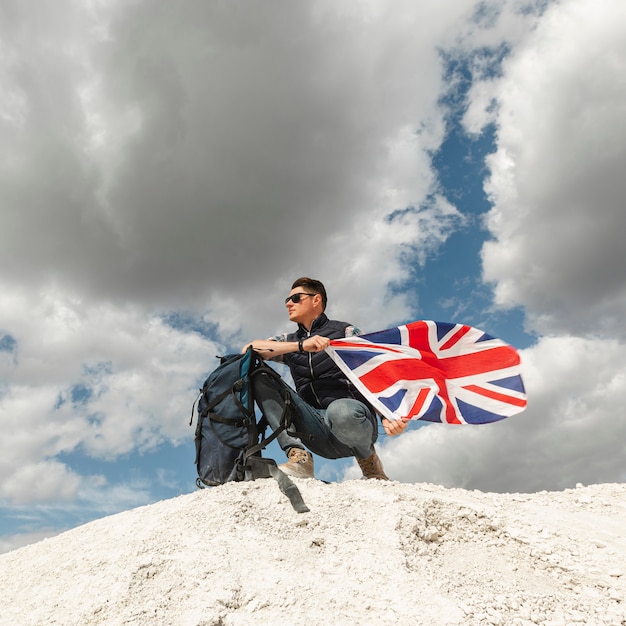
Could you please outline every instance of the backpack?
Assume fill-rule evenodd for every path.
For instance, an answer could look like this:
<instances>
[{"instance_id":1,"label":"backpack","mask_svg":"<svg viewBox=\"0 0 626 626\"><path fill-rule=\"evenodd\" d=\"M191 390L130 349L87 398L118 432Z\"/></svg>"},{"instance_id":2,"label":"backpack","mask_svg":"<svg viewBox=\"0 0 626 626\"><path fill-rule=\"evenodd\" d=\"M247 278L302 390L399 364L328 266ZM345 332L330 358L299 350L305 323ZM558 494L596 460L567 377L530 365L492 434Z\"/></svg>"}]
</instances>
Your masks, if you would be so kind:
<instances>
[{"instance_id":1,"label":"backpack","mask_svg":"<svg viewBox=\"0 0 626 626\"><path fill-rule=\"evenodd\" d=\"M256 418L252 378L263 373L279 380L284 385L278 373L266 364L250 347L245 353L228 355L220 358L220 365L208 376L192 409L191 425L193 421L194 410L197 405L197 420L195 436L197 478L196 483L198 487L215 486L230 482L272 477L276 479L281 490L289 499L295 510L299 512L308 512L297 487L277 466L275 460L262 457L262 450L281 432L289 427L293 408L289 394L285 393L280 427L265 438L265 431L269 426L264 416Z\"/></svg>"}]
</instances>

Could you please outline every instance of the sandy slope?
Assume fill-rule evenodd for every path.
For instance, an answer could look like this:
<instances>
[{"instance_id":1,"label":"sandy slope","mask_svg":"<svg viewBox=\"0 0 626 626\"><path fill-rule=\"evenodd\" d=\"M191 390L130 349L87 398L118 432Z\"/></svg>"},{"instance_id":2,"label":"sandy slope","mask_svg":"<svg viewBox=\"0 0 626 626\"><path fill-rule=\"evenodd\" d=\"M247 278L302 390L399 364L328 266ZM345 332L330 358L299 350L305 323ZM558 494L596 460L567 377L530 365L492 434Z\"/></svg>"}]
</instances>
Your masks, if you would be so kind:
<instances>
[{"instance_id":1,"label":"sandy slope","mask_svg":"<svg viewBox=\"0 0 626 626\"><path fill-rule=\"evenodd\" d=\"M425 485L356 481L328 485L310 480L298 482L311 513L296 514L271 479L230 485L198 492L98 520L45 541L0 556L0 625L48 624L82 625L93 624L259 625L431 624L626 624L626 484L597 485L555 493L495 494Z\"/></svg>"}]
</instances>

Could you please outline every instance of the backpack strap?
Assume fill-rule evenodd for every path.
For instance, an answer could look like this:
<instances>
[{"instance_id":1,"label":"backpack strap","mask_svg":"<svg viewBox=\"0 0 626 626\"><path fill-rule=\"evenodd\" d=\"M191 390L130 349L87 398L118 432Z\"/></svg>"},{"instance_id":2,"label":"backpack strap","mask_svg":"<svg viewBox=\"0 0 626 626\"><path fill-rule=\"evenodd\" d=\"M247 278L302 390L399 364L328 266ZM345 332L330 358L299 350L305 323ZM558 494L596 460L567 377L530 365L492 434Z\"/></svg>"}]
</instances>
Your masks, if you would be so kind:
<instances>
[{"instance_id":1,"label":"backpack strap","mask_svg":"<svg viewBox=\"0 0 626 626\"><path fill-rule=\"evenodd\" d=\"M286 495L295 511L299 513L309 512L310 510L305 503L298 488L288 476L277 467L275 460L256 456L248 456L242 468L246 474L246 479L267 478L272 477L277 481L279 488L284 495Z\"/></svg>"}]
</instances>

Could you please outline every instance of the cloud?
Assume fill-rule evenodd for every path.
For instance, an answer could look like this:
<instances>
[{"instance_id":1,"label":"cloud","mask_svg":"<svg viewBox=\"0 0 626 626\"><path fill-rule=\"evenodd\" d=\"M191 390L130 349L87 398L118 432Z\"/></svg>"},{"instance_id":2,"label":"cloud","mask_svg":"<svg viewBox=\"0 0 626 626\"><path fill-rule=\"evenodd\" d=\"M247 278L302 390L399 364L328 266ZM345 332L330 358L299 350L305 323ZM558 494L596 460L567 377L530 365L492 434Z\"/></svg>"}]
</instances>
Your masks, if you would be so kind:
<instances>
[{"instance_id":1,"label":"cloud","mask_svg":"<svg viewBox=\"0 0 626 626\"><path fill-rule=\"evenodd\" d=\"M552 5L528 40L512 52L503 65L502 79L480 84L474 94L479 104L496 100L497 150L488 160L491 175L485 186L494 205L487 217L487 225L494 239L483 246L484 279L494 283L496 304L504 307L525 306L529 328L544 334L551 332L624 337L623 315L626 310L626 284L622 235L626 230L626 215L623 204L626 187L623 171L626 164L626 131L623 123L626 92L623 76L626 71L626 7L619 1L573 0ZM466 123L472 128L477 110L470 109Z\"/></svg>"},{"instance_id":2,"label":"cloud","mask_svg":"<svg viewBox=\"0 0 626 626\"><path fill-rule=\"evenodd\" d=\"M186 420L202 374L212 367L211 359L225 351L223 346L197 333L175 329L159 317L146 318L140 309L85 305L79 300L69 300L55 292L28 299L8 294L4 302L4 323L12 329L14 358L4 369L7 387L0 397L0 416L4 434L0 444L1 498L11 501L40 501L67 500L77 495L83 480L55 456L79 451L94 458L111 459L134 450L151 451L164 441L176 443L189 436Z\"/></svg>"},{"instance_id":3,"label":"cloud","mask_svg":"<svg viewBox=\"0 0 626 626\"><path fill-rule=\"evenodd\" d=\"M348 233L366 247L369 233L389 212L418 205L436 185L426 151L439 145L443 131L436 105L441 85L437 46L452 22L462 17L472 3L455 3L456 9L423 15L408 4L391 13L374 1L364 9L338 9L331 2L304 6L276 3L277 11L247 5L244 15L237 6L191 2L182 7L144 3L105 5L82 9L79 4L65 3L73 19L66 25L53 18L51 29L44 26L58 9L45 4L34 37L11 37L7 48L20 64L6 67L3 75L18 110L5 124L6 152L22 156L2 169L2 200L5 211L1 258L3 265L14 267L3 280L35 288L50 281L90 299L126 300L162 308L202 307L213 294L240 294L285 273L285 263L316 252L320 243L335 233ZM373 249L375 253L399 264L396 250ZM20 15L24 31L33 29L34 16ZM406 228L399 243L420 243ZM340 250L334 250L335 264L350 261Z\"/></svg>"}]
</instances>

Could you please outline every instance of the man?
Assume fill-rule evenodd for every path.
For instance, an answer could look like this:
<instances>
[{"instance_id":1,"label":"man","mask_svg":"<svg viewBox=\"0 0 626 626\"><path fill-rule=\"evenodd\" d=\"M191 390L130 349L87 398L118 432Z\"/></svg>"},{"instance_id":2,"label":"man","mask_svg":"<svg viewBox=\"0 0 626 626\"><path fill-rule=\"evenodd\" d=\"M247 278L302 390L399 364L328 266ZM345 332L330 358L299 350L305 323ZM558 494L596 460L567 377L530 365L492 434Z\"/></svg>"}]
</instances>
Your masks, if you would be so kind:
<instances>
[{"instance_id":1,"label":"man","mask_svg":"<svg viewBox=\"0 0 626 626\"><path fill-rule=\"evenodd\" d=\"M288 462L279 466L286 473L292 476L314 478L314 466L312 454L304 448L303 441L312 452L329 459L355 457L365 478L388 480L374 446L378 432L376 413L325 352L331 340L360 334L359 330L350 324L330 319L325 315L327 297L324 285L319 280L303 277L295 281L285 302L290 320L298 325L297 331L266 340L256 340L244 345L243 352L250 346L264 359L282 362L288 365L295 383L297 393L287 388L296 408L291 427L300 438L282 432L277 439L282 449L287 453ZM279 425L284 403L278 384L270 377L261 375L253 379L255 397L272 428L276 429ZM386 433L391 436L404 432L406 422L381 419Z\"/></svg>"}]
</instances>

